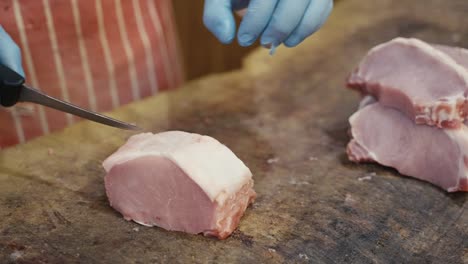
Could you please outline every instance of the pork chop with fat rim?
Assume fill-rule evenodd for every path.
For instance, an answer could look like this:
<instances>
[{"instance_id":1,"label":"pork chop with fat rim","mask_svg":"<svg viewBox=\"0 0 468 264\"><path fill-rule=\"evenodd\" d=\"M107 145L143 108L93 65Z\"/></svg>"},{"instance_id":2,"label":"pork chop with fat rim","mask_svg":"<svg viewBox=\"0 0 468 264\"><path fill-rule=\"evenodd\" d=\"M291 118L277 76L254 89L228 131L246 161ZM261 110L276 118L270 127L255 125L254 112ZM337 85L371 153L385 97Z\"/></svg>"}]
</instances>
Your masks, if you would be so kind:
<instances>
[{"instance_id":1,"label":"pork chop with fat rim","mask_svg":"<svg viewBox=\"0 0 468 264\"><path fill-rule=\"evenodd\" d=\"M457 129L441 129L429 126L416 124L399 111L393 108L384 106L368 97L363 99L360 109L350 117L351 131L352 138L347 147L347 153L350 160L356 162L375 162L385 166L392 167L404 175L413 177L436 185L450 192L461 191L468 191L468 128L463 124Z\"/></svg>"},{"instance_id":2,"label":"pork chop with fat rim","mask_svg":"<svg viewBox=\"0 0 468 264\"><path fill-rule=\"evenodd\" d=\"M348 87L358 90L364 94L368 94L377 98L382 105L396 108L405 114L410 119L419 124L433 125L445 128L455 128L461 125L468 115L468 105L467 101L468 83L467 55L466 50L438 45L431 45L417 39L396 38L371 49L348 79L347 83Z\"/></svg>"}]
</instances>

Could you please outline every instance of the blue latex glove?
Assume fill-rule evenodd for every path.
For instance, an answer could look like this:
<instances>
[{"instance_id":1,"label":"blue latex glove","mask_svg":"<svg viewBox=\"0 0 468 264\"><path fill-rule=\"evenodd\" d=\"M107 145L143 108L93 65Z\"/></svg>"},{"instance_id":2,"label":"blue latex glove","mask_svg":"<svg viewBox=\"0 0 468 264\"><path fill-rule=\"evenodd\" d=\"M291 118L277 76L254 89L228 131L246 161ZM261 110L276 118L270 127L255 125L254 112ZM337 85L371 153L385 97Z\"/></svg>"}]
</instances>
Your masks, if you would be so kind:
<instances>
[{"instance_id":1,"label":"blue latex glove","mask_svg":"<svg viewBox=\"0 0 468 264\"><path fill-rule=\"evenodd\" d=\"M24 77L24 72L22 66L21 57L21 53L19 48L9 35L3 28L0 24L0 63L10 68L18 73Z\"/></svg>"},{"instance_id":2,"label":"blue latex glove","mask_svg":"<svg viewBox=\"0 0 468 264\"><path fill-rule=\"evenodd\" d=\"M289 47L294 47L318 30L324 23L328 17L333 7L333 0L219 0L205 0L204 13L203 20L205 25L222 43L226 44L230 43L234 40L236 28L233 12L247 7L247 11L241 22L237 35L238 41L241 46L250 46L260 37L260 45L276 47L283 43Z\"/></svg>"}]
</instances>

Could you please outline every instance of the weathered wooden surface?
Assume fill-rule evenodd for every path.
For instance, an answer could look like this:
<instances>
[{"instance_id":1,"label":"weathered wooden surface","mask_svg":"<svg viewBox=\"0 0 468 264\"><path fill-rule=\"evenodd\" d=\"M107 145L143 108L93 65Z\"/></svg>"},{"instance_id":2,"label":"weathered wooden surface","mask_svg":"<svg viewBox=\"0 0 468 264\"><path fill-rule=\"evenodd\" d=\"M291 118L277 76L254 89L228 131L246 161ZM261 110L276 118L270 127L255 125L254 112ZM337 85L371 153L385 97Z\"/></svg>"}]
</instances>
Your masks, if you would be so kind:
<instances>
[{"instance_id":1,"label":"weathered wooden surface","mask_svg":"<svg viewBox=\"0 0 468 264\"><path fill-rule=\"evenodd\" d=\"M373 165L355 165L347 161L344 150L347 139L347 119L356 107L358 96L342 88L345 77L370 47L398 36L413 36L434 42L468 47L468 0L373 0L346 0L338 4L331 19L324 30L296 49L280 49L272 59L263 51L256 52L247 61L243 71L210 77L190 84L185 89L133 104L112 114L117 117L136 122L150 131L177 129L211 135L227 145L253 170L258 199L243 218L239 228L232 237L224 241L143 227L123 220L107 203L103 185L104 172L100 165L102 160L124 142L129 133L89 123L82 123L61 133L38 139L28 144L0 153L0 255L2 264L14 260L25 263L231 263L459 263L468 262L468 231L467 194L448 194L429 184L401 176L392 170ZM365 175L372 175L370 180L357 180Z\"/></svg>"}]
</instances>

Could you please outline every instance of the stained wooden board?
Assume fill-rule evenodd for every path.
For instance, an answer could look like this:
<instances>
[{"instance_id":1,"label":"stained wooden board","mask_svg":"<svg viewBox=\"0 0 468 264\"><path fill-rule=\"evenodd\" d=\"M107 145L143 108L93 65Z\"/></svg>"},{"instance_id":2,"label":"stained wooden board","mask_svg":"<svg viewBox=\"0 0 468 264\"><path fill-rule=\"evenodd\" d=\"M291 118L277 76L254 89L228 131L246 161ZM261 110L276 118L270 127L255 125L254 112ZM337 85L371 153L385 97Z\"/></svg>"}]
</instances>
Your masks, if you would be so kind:
<instances>
[{"instance_id":1,"label":"stained wooden board","mask_svg":"<svg viewBox=\"0 0 468 264\"><path fill-rule=\"evenodd\" d=\"M226 241L145 227L124 220L108 205L103 185L102 160L124 142L130 133L87 122L76 125L64 131L0 152L0 256L3 263L14 260L26 263L308 263L468 263L468 232L467 193L448 194L429 184L401 176L393 170L374 165L356 165L348 162L344 150L347 141L348 117L356 109L358 98L354 93L343 88L344 79L370 47L398 36L416 37L433 42L468 47L468 0L373 0L347 0L339 3L325 28L297 49L279 49L273 58L264 50L258 50L247 59L241 71L212 76L190 83L177 92L160 95L119 109L113 116L137 123L149 131L184 130L213 136L231 148L253 171L258 199L243 218L238 230ZM369 180L358 180L365 176L371 176Z\"/></svg>"}]
</instances>

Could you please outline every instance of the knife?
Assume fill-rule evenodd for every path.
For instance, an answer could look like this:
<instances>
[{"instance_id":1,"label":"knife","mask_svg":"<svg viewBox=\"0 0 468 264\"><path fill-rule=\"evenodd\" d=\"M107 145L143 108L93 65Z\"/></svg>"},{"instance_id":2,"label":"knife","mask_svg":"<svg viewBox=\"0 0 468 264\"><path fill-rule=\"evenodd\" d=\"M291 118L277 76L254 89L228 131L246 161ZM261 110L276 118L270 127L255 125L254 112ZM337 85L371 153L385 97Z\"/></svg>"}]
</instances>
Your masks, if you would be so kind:
<instances>
[{"instance_id":1,"label":"knife","mask_svg":"<svg viewBox=\"0 0 468 264\"><path fill-rule=\"evenodd\" d=\"M38 104L77 116L96 122L106 125L122 129L131 130L140 130L140 128L132 124L126 123L98 113L78 107L72 104L52 97L38 90L25 85L25 80L21 75L4 65L0 64L0 105L4 107L10 107L19 102L29 102Z\"/></svg>"}]
</instances>

